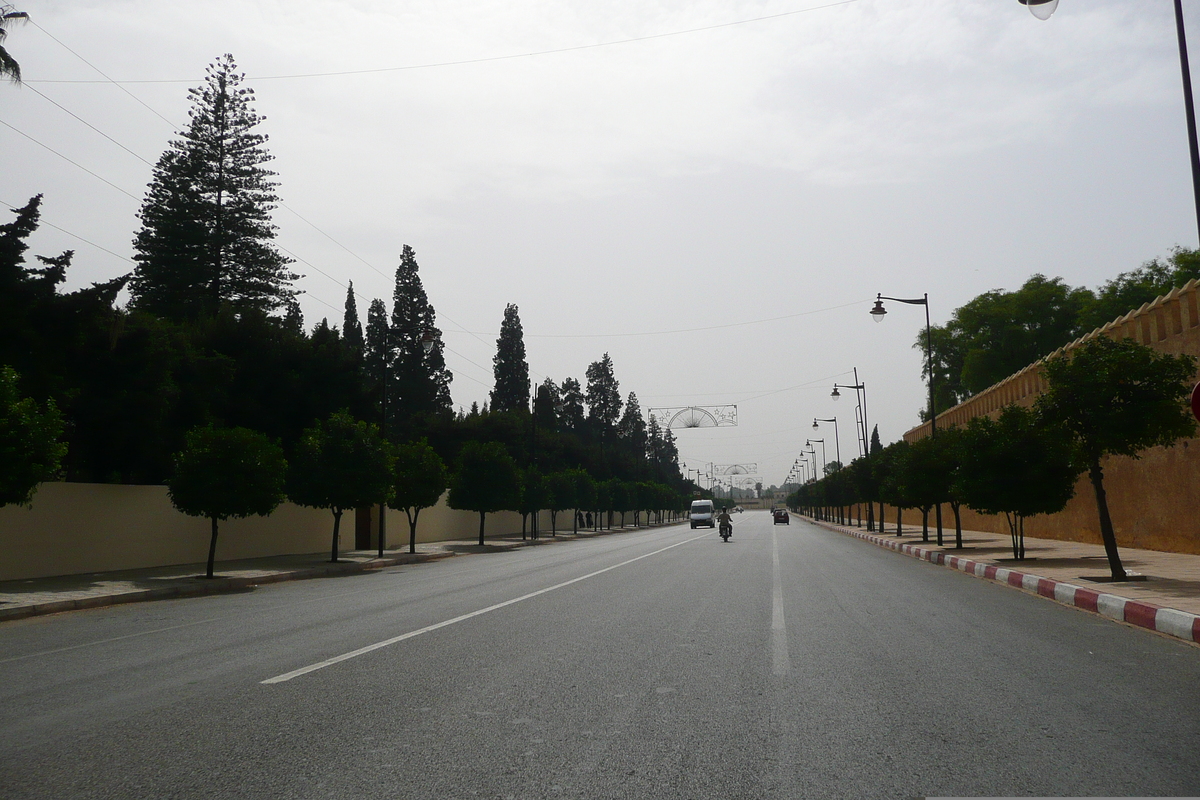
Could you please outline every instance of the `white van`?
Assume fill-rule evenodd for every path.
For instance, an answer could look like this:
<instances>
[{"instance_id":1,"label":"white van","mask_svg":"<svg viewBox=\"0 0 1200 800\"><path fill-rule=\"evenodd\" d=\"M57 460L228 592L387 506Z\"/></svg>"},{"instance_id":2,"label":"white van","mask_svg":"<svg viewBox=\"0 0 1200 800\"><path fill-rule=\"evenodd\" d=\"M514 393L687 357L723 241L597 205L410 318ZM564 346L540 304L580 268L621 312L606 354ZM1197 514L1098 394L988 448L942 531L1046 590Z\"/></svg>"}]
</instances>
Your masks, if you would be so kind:
<instances>
[{"instance_id":1,"label":"white van","mask_svg":"<svg viewBox=\"0 0 1200 800\"><path fill-rule=\"evenodd\" d=\"M709 500L694 500L691 505L689 516L692 530L702 525L710 528L714 528L716 523L713 501Z\"/></svg>"}]
</instances>

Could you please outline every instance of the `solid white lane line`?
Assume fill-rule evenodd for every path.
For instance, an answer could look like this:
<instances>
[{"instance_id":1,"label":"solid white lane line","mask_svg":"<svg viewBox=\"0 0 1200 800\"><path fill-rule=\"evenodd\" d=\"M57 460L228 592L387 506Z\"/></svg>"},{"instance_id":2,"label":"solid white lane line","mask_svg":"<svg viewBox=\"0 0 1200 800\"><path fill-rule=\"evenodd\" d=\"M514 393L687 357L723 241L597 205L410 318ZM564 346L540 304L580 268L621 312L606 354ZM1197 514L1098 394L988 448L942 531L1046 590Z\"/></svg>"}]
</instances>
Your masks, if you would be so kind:
<instances>
[{"instance_id":1,"label":"solid white lane line","mask_svg":"<svg viewBox=\"0 0 1200 800\"><path fill-rule=\"evenodd\" d=\"M787 640L786 623L784 613L780 560L776 530L772 527L772 563L773 595L771 631L772 663L772 671L775 676L785 676L790 671L790 663Z\"/></svg>"},{"instance_id":2,"label":"solid white lane line","mask_svg":"<svg viewBox=\"0 0 1200 800\"><path fill-rule=\"evenodd\" d=\"M453 625L526 600L572 585L705 537L697 536L657 550L546 588L413 631L372 644L290 672L261 681L262 684L273 684L285 682L297 677L337 664L420 635Z\"/></svg>"}]
</instances>

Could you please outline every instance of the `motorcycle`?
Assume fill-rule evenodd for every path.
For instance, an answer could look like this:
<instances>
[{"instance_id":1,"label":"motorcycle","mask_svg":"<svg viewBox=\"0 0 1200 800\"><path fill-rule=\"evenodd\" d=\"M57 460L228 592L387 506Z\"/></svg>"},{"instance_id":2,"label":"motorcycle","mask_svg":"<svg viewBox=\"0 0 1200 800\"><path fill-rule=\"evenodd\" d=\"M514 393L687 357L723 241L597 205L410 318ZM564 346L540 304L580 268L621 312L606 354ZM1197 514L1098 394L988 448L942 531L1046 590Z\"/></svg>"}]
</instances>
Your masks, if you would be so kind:
<instances>
[{"instance_id":1,"label":"motorcycle","mask_svg":"<svg viewBox=\"0 0 1200 800\"><path fill-rule=\"evenodd\" d=\"M723 522L720 526L719 534L723 540L723 541L728 542L732 532L732 524L728 522Z\"/></svg>"}]
</instances>

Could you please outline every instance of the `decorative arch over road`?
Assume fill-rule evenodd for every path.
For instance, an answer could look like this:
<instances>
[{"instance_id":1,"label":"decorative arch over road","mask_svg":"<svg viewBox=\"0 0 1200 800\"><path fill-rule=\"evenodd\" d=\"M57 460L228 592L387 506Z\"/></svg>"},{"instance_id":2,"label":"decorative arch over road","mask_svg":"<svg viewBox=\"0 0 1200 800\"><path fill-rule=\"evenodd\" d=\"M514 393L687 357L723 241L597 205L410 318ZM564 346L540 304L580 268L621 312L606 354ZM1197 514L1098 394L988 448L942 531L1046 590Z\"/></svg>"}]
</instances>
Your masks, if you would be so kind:
<instances>
[{"instance_id":1,"label":"decorative arch over road","mask_svg":"<svg viewBox=\"0 0 1200 800\"><path fill-rule=\"evenodd\" d=\"M663 427L673 429L737 426L737 405L721 405L719 406L698 406L651 408L648 413L658 419Z\"/></svg>"}]
</instances>

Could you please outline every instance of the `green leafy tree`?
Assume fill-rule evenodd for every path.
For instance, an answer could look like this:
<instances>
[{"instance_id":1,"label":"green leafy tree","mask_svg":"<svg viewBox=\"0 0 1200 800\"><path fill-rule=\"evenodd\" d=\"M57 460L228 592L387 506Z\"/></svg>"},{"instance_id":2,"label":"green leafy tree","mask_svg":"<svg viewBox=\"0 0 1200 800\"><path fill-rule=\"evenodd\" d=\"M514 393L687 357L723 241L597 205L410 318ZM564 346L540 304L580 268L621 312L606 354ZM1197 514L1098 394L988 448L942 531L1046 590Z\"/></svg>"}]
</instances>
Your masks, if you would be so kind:
<instances>
[{"instance_id":1,"label":"green leafy tree","mask_svg":"<svg viewBox=\"0 0 1200 800\"><path fill-rule=\"evenodd\" d=\"M551 513L552 536L556 535L556 526L557 514L562 510L575 508L577 504L576 487L576 477L570 472L563 471L549 474L545 479L545 506Z\"/></svg>"},{"instance_id":2,"label":"green leafy tree","mask_svg":"<svg viewBox=\"0 0 1200 800\"><path fill-rule=\"evenodd\" d=\"M14 25L29 20L28 13L13 10L11 6L0 6L0 77L6 77L19 84L21 80L21 72L19 63L11 56L3 44L6 38L8 29Z\"/></svg>"},{"instance_id":3,"label":"green leafy tree","mask_svg":"<svg viewBox=\"0 0 1200 800\"><path fill-rule=\"evenodd\" d=\"M20 396L17 372L9 367L0 367L0 506L11 504L29 505L39 483L54 478L67 451L67 445L60 441L64 432L63 420L52 400L48 402L43 411L34 400Z\"/></svg>"},{"instance_id":4,"label":"green leafy tree","mask_svg":"<svg viewBox=\"0 0 1200 800\"><path fill-rule=\"evenodd\" d=\"M191 430L187 435L183 449L175 456L173 474L168 482L169 496L174 506L184 514L210 518L211 535L206 574L209 579L213 577L219 520L241 518L253 515L270 515L285 498L285 483L288 466L280 447L263 434L243 428L218 428L210 426Z\"/></svg>"},{"instance_id":5,"label":"green leafy tree","mask_svg":"<svg viewBox=\"0 0 1200 800\"><path fill-rule=\"evenodd\" d=\"M522 539L526 538L526 522L532 516L533 523L529 529L529 535L534 539L540 538L537 523L537 515L545 506L545 498L544 477L535 465L531 467L521 473L521 498L518 510L522 517Z\"/></svg>"},{"instance_id":6,"label":"green leafy tree","mask_svg":"<svg viewBox=\"0 0 1200 800\"><path fill-rule=\"evenodd\" d=\"M597 483L596 510L596 524L597 528L611 527L613 514L616 509L614 496L616 489L616 485L620 482L612 479ZM605 523L600 520L603 514L606 518Z\"/></svg>"},{"instance_id":7,"label":"green leafy tree","mask_svg":"<svg viewBox=\"0 0 1200 800\"><path fill-rule=\"evenodd\" d=\"M1195 424L1185 404L1196 375L1196 361L1192 356L1163 354L1129 339L1118 341L1099 335L1044 362L1044 375L1049 388L1036 400L1037 413L1050 425L1061 427L1071 435L1094 490L1102 536L1113 580L1127 579L1119 554L1105 491L1101 461L1108 454L1138 458L1141 451L1154 446L1170 446L1178 440L1195 434Z\"/></svg>"},{"instance_id":8,"label":"green leafy tree","mask_svg":"<svg viewBox=\"0 0 1200 800\"><path fill-rule=\"evenodd\" d=\"M331 562L337 562L341 517L345 510L367 507L387 502L393 486L393 459L391 448L381 435L377 425L353 419L347 412L334 412L329 418L306 430L295 449L288 476L288 496L297 504L309 507L330 509L334 519L331 549Z\"/></svg>"},{"instance_id":9,"label":"green leafy tree","mask_svg":"<svg viewBox=\"0 0 1200 800\"><path fill-rule=\"evenodd\" d=\"M1072 497L1079 470L1070 439L1062 429L1043 424L1031 410L1010 404L1002 409L998 418L978 417L970 420L963 433L961 462L956 479L957 491L969 507L986 514L1004 514L1010 529L1014 559L1024 559L1024 521L1027 517L1060 511Z\"/></svg>"},{"instance_id":10,"label":"green leafy tree","mask_svg":"<svg viewBox=\"0 0 1200 800\"><path fill-rule=\"evenodd\" d=\"M922 532L923 541L928 541L928 514L936 504L950 504L955 516L956 548L962 548L961 502L954 490L954 483L959 461L958 453L961 442L961 430L955 428L939 429L937 437L927 437L912 443L908 457L908 484L914 506L921 510L923 515Z\"/></svg>"},{"instance_id":11,"label":"green leafy tree","mask_svg":"<svg viewBox=\"0 0 1200 800\"><path fill-rule=\"evenodd\" d=\"M492 411L523 411L529 408L530 398L529 368L527 363L521 323L516 305L508 304L505 310L493 363L495 384L490 394L490 406Z\"/></svg>"},{"instance_id":12,"label":"green leafy tree","mask_svg":"<svg viewBox=\"0 0 1200 800\"><path fill-rule=\"evenodd\" d=\"M480 514L479 545L485 546L485 514L519 507L521 486L519 470L514 460L501 443L472 441L465 444L460 453L458 467L451 481L448 503L451 508L474 511Z\"/></svg>"},{"instance_id":13,"label":"green leafy tree","mask_svg":"<svg viewBox=\"0 0 1200 800\"><path fill-rule=\"evenodd\" d=\"M1083 313L1094 301L1094 295L1087 288L1071 288L1060 279L1035 274L1016 291L993 290L982 294L955 310L949 322L932 330L933 359L939 388L938 408L947 408L1005 378L1085 333ZM924 352L926 344L923 331L914 346ZM928 379L927 364L923 369Z\"/></svg>"},{"instance_id":14,"label":"green leafy tree","mask_svg":"<svg viewBox=\"0 0 1200 800\"><path fill-rule=\"evenodd\" d=\"M626 527L626 514L634 509L636 505L636 489L634 484L630 482L614 479L610 487L610 500L613 511L621 514L621 528Z\"/></svg>"},{"instance_id":15,"label":"green leafy tree","mask_svg":"<svg viewBox=\"0 0 1200 800\"><path fill-rule=\"evenodd\" d=\"M1105 282L1096 294L1095 300L1086 310L1084 327L1089 330L1098 328L1133 311L1193 279L1200 278L1200 251L1176 247L1167 259L1157 258L1147 262L1137 269L1122 273L1115 278Z\"/></svg>"},{"instance_id":16,"label":"green leafy tree","mask_svg":"<svg viewBox=\"0 0 1200 800\"><path fill-rule=\"evenodd\" d=\"M392 498L388 503L389 507L405 512L410 528L409 553L416 553L416 536L418 517L421 510L435 506L448 487L449 477L445 463L426 441L421 441L397 445L394 450Z\"/></svg>"},{"instance_id":17,"label":"green leafy tree","mask_svg":"<svg viewBox=\"0 0 1200 800\"><path fill-rule=\"evenodd\" d=\"M902 535L901 514L903 509L915 507L917 503L909 485L910 471L909 454L910 444L902 439L884 448L875 461L875 467L881 475L880 486L880 498L882 502L893 506L897 513L896 535ZM880 531L883 532L887 529L881 508L880 521Z\"/></svg>"},{"instance_id":18,"label":"green leafy tree","mask_svg":"<svg viewBox=\"0 0 1200 800\"><path fill-rule=\"evenodd\" d=\"M412 247L404 244L396 273L389 341L392 380L388 390L389 415L395 422L389 424L389 430L401 434L412 430L414 416L448 414L452 407L449 387L453 377L446 367L441 332L436 326L436 314L428 299L419 275L419 267ZM432 337L432 346L427 354L422 341L427 334Z\"/></svg>"},{"instance_id":19,"label":"green leafy tree","mask_svg":"<svg viewBox=\"0 0 1200 800\"><path fill-rule=\"evenodd\" d=\"M240 86L243 78L228 53L210 66L204 86L190 90L192 105L189 128L169 146L156 165L147 196L138 214L143 224L134 241L136 269L130 286L134 307L171 318L194 318L214 315L222 304L265 312L287 306L296 293L290 284L299 277L288 270L289 259L280 254L273 244L276 229L269 216L278 200L273 173L262 166L273 158L266 151L267 136L253 130L263 119L252 109L253 90Z\"/></svg>"}]
</instances>

